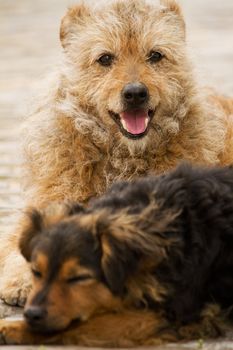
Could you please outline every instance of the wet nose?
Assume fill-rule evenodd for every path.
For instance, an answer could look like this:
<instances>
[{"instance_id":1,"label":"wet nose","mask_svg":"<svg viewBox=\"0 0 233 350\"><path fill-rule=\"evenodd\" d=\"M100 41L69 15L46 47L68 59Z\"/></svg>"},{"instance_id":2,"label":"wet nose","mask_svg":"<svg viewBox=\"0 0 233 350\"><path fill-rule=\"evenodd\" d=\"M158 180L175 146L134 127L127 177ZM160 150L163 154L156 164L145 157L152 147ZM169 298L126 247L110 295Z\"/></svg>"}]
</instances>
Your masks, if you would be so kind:
<instances>
[{"instance_id":1,"label":"wet nose","mask_svg":"<svg viewBox=\"0 0 233 350\"><path fill-rule=\"evenodd\" d=\"M39 323L44 320L47 314L46 310L43 308L39 306L31 306L27 308L26 308L24 312L24 316L26 320L30 323Z\"/></svg>"},{"instance_id":2,"label":"wet nose","mask_svg":"<svg viewBox=\"0 0 233 350\"><path fill-rule=\"evenodd\" d=\"M122 93L123 99L126 104L131 105L136 107L148 101L149 97L149 92L147 87L142 83L136 82L138 83L130 83L125 86L122 91Z\"/></svg>"}]
</instances>

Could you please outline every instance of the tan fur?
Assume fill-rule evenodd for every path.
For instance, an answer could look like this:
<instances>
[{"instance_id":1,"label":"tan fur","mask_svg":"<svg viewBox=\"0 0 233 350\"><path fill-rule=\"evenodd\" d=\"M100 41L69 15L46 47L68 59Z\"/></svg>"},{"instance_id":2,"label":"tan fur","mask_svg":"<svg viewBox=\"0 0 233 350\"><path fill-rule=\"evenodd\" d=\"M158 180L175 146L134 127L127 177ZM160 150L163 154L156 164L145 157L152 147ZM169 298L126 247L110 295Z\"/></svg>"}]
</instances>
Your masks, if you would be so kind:
<instances>
[{"instance_id":1,"label":"tan fur","mask_svg":"<svg viewBox=\"0 0 233 350\"><path fill-rule=\"evenodd\" d=\"M45 335L37 333L32 333L23 321L0 321L0 343L5 344L29 344L33 345L44 344L75 345L91 347L133 347L143 345L149 346L163 344L167 342L175 342L179 340L202 339L206 339L206 337L217 337L222 334L227 328L222 319L217 308L209 305L203 313L202 319L196 324L181 327L177 330L175 325L169 325L162 315L148 311L126 310L116 314L108 313L94 317L86 322L79 325L74 325L67 330L53 335Z\"/></svg>"},{"instance_id":2,"label":"tan fur","mask_svg":"<svg viewBox=\"0 0 233 350\"><path fill-rule=\"evenodd\" d=\"M130 179L150 173L159 173L167 171L175 166L183 159L195 163L208 165L219 164L228 164L233 162L233 141L232 100L215 97L212 93L199 87L194 78L191 65L186 52L184 19L180 8L174 0L162 0L160 6L149 0L112 0L107 2L103 1L82 3L70 9L62 20L61 31L61 39L64 50L64 58L63 63L43 92L38 103L32 111L25 123L24 131L25 169L25 186L28 206L32 205L42 207L50 201L67 198L86 203L90 198L102 194L109 185L118 179ZM121 92L126 83L141 81L148 87L150 94L149 107L156 111L148 134L142 140L131 140L122 135L117 125L109 115L109 110L119 113L122 111ZM16 252L18 229L5 244L1 258L2 276L0 295L10 303L22 303L20 295L27 295L25 281L20 281L21 274L28 276L22 260ZM101 55L107 52L113 53L117 57L113 67L102 67L96 62ZM166 58L152 66L146 61L151 50L160 50ZM20 274L14 266L20 266Z\"/></svg>"},{"instance_id":3,"label":"tan fur","mask_svg":"<svg viewBox=\"0 0 233 350\"><path fill-rule=\"evenodd\" d=\"M48 314L45 323L49 329L63 330L74 320L78 318L83 321L85 321L93 315L103 313L109 310L112 311L119 311L122 307L122 303L120 299L114 296L104 284L97 281L92 270L84 267L74 257L64 261L60 267L56 271L56 277L52 283L50 283L47 275L49 270L48 263L49 265L48 258L45 254L38 251L34 256L31 263L32 270L40 274L40 279L34 273L33 282L33 286L26 303L25 310L31 305L39 293L49 287L48 297L44 302ZM76 284L71 284L67 282L70 278L79 276L87 273L91 278Z\"/></svg>"},{"instance_id":4,"label":"tan fur","mask_svg":"<svg viewBox=\"0 0 233 350\"><path fill-rule=\"evenodd\" d=\"M104 9L93 14L91 10L81 5L69 10L62 23L62 40L66 54L63 67L55 78L56 84L52 84L46 92L47 96L27 120L25 127L25 151L26 157L28 200L40 205L46 204L50 200L69 198L83 202L94 196L101 194L113 182L119 179L129 179L151 172L162 172L170 169L183 159L196 163L209 164L222 164L226 152L231 153L229 161L233 161L233 151L225 148L227 117L233 109L220 108L218 99L208 98L209 92L200 89L195 82L190 64L187 58L183 35L184 30L181 24L182 18L177 4L173 1L165 1L160 9L152 5L145 5L143 0L133 1L113 1L113 5L105 5ZM120 92L125 84L134 80L144 82L151 94L151 105L160 106L157 111L149 134L142 140L132 141L121 135L118 127L108 115L108 108L118 113L121 109ZM164 51L170 61L158 64L156 69L146 66L142 59L155 45ZM94 62L106 50L122 56L109 74ZM131 38L129 30L130 24L134 33ZM164 5L169 3L168 10L164 12ZM135 19L133 13L140 13ZM114 25L114 29L108 30Z\"/></svg>"},{"instance_id":5,"label":"tan fur","mask_svg":"<svg viewBox=\"0 0 233 350\"><path fill-rule=\"evenodd\" d=\"M141 345L153 337L154 341L158 344L160 344L164 341L162 336L155 337L156 332L159 332L160 329L166 326L166 322L160 315L156 316L151 312L125 311L120 314L113 314L111 313L95 317L87 322L80 325L71 327L67 331L58 333L54 335L48 336L40 334L32 334L23 321L12 322L8 321L0 321L0 332L2 343L13 344L61 344L68 345L73 344L92 347L131 347L137 345ZM175 336L173 336L173 340L175 340Z\"/></svg>"},{"instance_id":6,"label":"tan fur","mask_svg":"<svg viewBox=\"0 0 233 350\"><path fill-rule=\"evenodd\" d=\"M83 321L98 314L106 313L106 311L122 312L126 307L131 308L145 302L144 297L146 295L156 302L161 302L170 293L169 289L159 283L150 273L163 260L167 258L167 253L177 242L175 238L165 238L159 235L148 235L148 232L155 230L155 223L150 220L153 211L158 212L156 231L162 233L169 227L171 232L174 228L172 224L177 213L167 212L161 215L158 209L159 204L152 201L151 205L147 206L139 215L135 216L123 211L118 214L112 214L106 209L101 209L94 213L69 215L69 204L53 204L40 211L32 210L26 215L28 219L24 220L27 224L22 232L19 245L22 253L30 263L34 278L33 279L32 288L25 306L26 310L32 306L38 296L48 289L46 298L40 305L46 307L47 317L44 323L48 329L54 329L58 330L66 328L73 320L78 318ZM112 238L130 246L141 247L148 256L139 264L137 274L128 279L126 286L128 291L128 297L123 300L115 295L101 282L97 280L93 269L82 266L78 257L64 257L59 263L51 261L49 252L39 248L32 250L31 240L41 235L41 240L46 239L42 234L43 230L50 228L59 223L77 225L77 229L89 230L101 244L102 257L101 264L104 274L112 275L111 266L111 259L116 260L115 254L110 243ZM78 283L68 283L70 279L79 277L86 274L88 278ZM51 283L50 276L52 270L54 279Z\"/></svg>"}]
</instances>

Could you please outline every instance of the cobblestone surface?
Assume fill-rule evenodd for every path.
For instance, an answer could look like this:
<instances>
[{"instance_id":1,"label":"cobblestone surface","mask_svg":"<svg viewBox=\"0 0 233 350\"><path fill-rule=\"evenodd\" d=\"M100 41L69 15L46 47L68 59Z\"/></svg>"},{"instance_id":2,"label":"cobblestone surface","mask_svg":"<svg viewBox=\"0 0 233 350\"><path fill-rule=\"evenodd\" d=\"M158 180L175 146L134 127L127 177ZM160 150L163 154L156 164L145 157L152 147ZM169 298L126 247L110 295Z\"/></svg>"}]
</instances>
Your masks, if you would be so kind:
<instances>
[{"instance_id":1,"label":"cobblestone surface","mask_svg":"<svg viewBox=\"0 0 233 350\"><path fill-rule=\"evenodd\" d=\"M67 0L0 0L0 236L8 229L11 222L11 214L22 206L22 197L20 191L20 162L19 131L22 117L26 112L27 101L37 83L59 60L60 51L59 36L59 22L67 6L72 2ZM214 86L220 92L233 95L233 50L232 46L233 30L232 20L233 16L233 0L224 0L220 2L216 0L179 0L183 6L187 21L188 41L192 48L191 53L196 61L197 71L204 84ZM161 349L204 349L208 350L233 349L233 343L227 339L205 344L193 343L165 347ZM20 313L19 309L0 304L0 318ZM38 349L38 347L20 347L25 350ZM7 347L7 350L14 349L16 347Z\"/></svg>"}]
</instances>

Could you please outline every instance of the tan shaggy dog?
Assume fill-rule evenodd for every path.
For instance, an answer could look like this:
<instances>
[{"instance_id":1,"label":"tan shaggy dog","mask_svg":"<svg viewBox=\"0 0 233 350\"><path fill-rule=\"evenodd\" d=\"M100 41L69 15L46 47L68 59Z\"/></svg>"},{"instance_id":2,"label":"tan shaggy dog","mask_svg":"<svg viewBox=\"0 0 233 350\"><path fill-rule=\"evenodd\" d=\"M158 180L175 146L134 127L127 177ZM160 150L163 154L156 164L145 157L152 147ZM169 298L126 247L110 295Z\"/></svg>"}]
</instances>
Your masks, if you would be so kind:
<instances>
[{"instance_id":1,"label":"tan shaggy dog","mask_svg":"<svg viewBox=\"0 0 233 350\"><path fill-rule=\"evenodd\" d=\"M205 165L233 163L233 122L230 116L233 106L233 101L215 96L197 86L186 51L185 32L185 24L180 7L174 0L162 0L160 4L147 0L110 0L79 4L68 11L61 24L61 41L64 51L64 61L51 83L44 92L40 102L27 120L25 130L25 165L27 182L26 187L27 205L42 207L50 201L67 198L85 203L92 197L102 194L109 185L116 180L130 179L151 173L161 173L172 168L182 159ZM11 304L23 304L30 287L30 279L26 265L16 249L20 227L10 238L6 236L6 242L2 242L0 294L5 301Z\"/></svg>"}]
</instances>

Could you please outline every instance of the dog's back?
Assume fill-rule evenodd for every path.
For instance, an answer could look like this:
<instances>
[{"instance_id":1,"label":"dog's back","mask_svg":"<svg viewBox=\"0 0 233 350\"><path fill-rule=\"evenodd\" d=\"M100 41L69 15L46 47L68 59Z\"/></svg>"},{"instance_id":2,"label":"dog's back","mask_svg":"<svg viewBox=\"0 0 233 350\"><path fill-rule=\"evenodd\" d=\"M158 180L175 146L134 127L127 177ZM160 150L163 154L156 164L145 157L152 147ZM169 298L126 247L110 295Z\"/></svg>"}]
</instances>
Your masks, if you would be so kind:
<instances>
[{"instance_id":1,"label":"dog's back","mask_svg":"<svg viewBox=\"0 0 233 350\"><path fill-rule=\"evenodd\" d=\"M167 212L178 213L173 224L174 231L162 233L167 237L176 236L178 243L168 254L168 259L155 269L155 275L163 285L170 285L174 292L166 302L170 317L187 322L199 315L204 303L215 301L226 307L232 305L233 285L232 271L233 267L233 168L229 167L221 168L194 168L184 163L174 171L166 175L138 180L131 183L125 182L116 184L101 198L92 203L91 211L104 208L116 213L126 209L129 214L140 215L152 202L157 203L156 209L148 212L148 217L144 217L145 222L149 218L152 226L158 219L158 206L160 212ZM153 227L150 228L150 234L153 233Z\"/></svg>"},{"instance_id":2,"label":"dog's back","mask_svg":"<svg viewBox=\"0 0 233 350\"><path fill-rule=\"evenodd\" d=\"M194 167L184 162L183 164L171 172L165 175L154 177L152 176L129 182L128 181L115 183L102 197L92 201L90 206L91 210L101 208L109 208L109 210L116 211L126 208L131 212L136 213L149 204L153 199L163 204L163 208L179 208L183 210L185 207L193 208L193 210L202 212L206 206L210 209L210 204L214 204L215 210L224 211L225 203L232 203L233 193L233 167L215 168L208 168Z\"/></svg>"}]
</instances>

